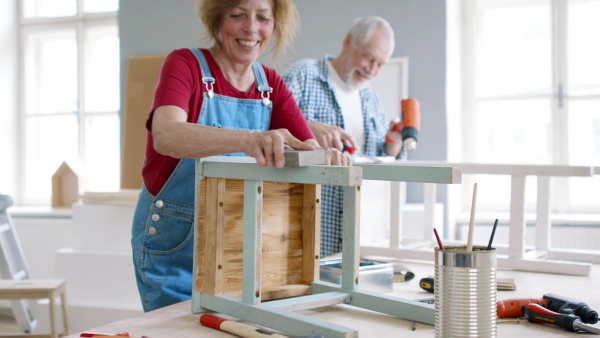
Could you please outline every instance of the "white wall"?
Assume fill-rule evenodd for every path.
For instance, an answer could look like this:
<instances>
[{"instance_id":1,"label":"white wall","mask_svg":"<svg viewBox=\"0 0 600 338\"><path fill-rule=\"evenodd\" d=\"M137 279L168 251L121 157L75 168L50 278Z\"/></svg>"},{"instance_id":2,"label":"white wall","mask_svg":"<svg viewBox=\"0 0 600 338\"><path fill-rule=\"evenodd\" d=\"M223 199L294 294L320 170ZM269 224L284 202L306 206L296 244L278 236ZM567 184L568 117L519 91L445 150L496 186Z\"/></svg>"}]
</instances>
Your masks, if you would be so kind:
<instances>
[{"instance_id":1,"label":"white wall","mask_svg":"<svg viewBox=\"0 0 600 338\"><path fill-rule=\"evenodd\" d=\"M16 149L16 136L15 131L17 127L17 86L18 82L17 59L18 46L17 31L17 0L5 0L0 3L0 75L0 101L1 105L0 114L0 193L5 194L14 195L16 183Z\"/></svg>"}]
</instances>

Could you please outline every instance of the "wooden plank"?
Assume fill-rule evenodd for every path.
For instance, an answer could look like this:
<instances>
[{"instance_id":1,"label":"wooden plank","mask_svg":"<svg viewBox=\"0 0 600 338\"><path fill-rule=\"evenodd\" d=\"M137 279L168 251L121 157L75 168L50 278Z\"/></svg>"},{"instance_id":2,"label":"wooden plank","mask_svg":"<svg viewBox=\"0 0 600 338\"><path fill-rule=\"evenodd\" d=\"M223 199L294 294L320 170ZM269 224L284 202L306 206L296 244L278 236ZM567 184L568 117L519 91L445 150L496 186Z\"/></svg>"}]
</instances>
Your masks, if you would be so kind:
<instances>
[{"instance_id":1,"label":"wooden plank","mask_svg":"<svg viewBox=\"0 0 600 338\"><path fill-rule=\"evenodd\" d=\"M400 181L407 182L435 183L450 184L457 184L462 182L462 172L460 168L456 167L438 167L416 166L404 166L397 162L392 163L370 164L358 164L363 170L363 179L368 180Z\"/></svg>"},{"instance_id":2,"label":"wooden plank","mask_svg":"<svg viewBox=\"0 0 600 338\"><path fill-rule=\"evenodd\" d=\"M354 290L358 288L358 282L360 258L360 237L359 233L360 225L360 187L343 187L343 226L342 253L342 268L341 285L344 290Z\"/></svg>"},{"instance_id":3,"label":"wooden plank","mask_svg":"<svg viewBox=\"0 0 600 338\"><path fill-rule=\"evenodd\" d=\"M509 233L509 258L522 259L525 253L525 244L526 240L525 225L525 176L519 176L513 175L511 178L511 199L510 210Z\"/></svg>"},{"instance_id":4,"label":"wooden plank","mask_svg":"<svg viewBox=\"0 0 600 338\"><path fill-rule=\"evenodd\" d=\"M263 185L261 181L255 181L245 180L244 185L243 232L244 236L243 243L243 289L242 298L244 303L252 305L260 304L261 300L262 260L262 225L263 189Z\"/></svg>"},{"instance_id":5,"label":"wooden plank","mask_svg":"<svg viewBox=\"0 0 600 338\"><path fill-rule=\"evenodd\" d=\"M539 272L569 275L584 276L589 276L591 268L591 264L542 259L536 260L532 260L509 258L497 257L497 264L498 268L507 268L517 270L535 272Z\"/></svg>"},{"instance_id":6,"label":"wooden plank","mask_svg":"<svg viewBox=\"0 0 600 338\"><path fill-rule=\"evenodd\" d=\"M223 211L225 188L225 179L211 178L207 178L207 195L212 197L206 200L206 223L212 225L204 228L204 258L202 266L204 267L204 282L202 292L212 295L222 293L223 285L223 246L224 224L224 215Z\"/></svg>"},{"instance_id":7,"label":"wooden plank","mask_svg":"<svg viewBox=\"0 0 600 338\"><path fill-rule=\"evenodd\" d=\"M573 260L596 259L596 262L600 261L600 255L571 253L564 251L551 251L547 254L549 259L517 259L502 257L497 257L497 268L504 269L511 269L532 272L538 272L564 275L589 276L591 264L587 263L574 262L565 260ZM409 260L432 261L434 257L431 249L393 249L382 247L377 247L361 246L361 254L364 256L373 256L395 258L405 260ZM464 245L464 243L452 242L448 242L444 245ZM497 249L499 245L495 245Z\"/></svg>"},{"instance_id":8,"label":"wooden plank","mask_svg":"<svg viewBox=\"0 0 600 338\"><path fill-rule=\"evenodd\" d=\"M546 176L575 176L588 177L594 175L595 167L585 166L552 165L502 164L490 164L468 163L428 161L401 161L390 163L390 165L415 166L448 166L461 168L463 174L478 174L501 175Z\"/></svg>"},{"instance_id":9,"label":"wooden plank","mask_svg":"<svg viewBox=\"0 0 600 338\"><path fill-rule=\"evenodd\" d=\"M307 284L319 279L320 271L320 246L321 200L321 185L311 185L304 185L302 223L302 246L303 250L302 257L302 272L301 280Z\"/></svg>"},{"instance_id":10,"label":"wooden plank","mask_svg":"<svg viewBox=\"0 0 600 338\"><path fill-rule=\"evenodd\" d=\"M214 177L236 179L295 183L349 186L358 186L362 184L362 168L354 166L312 166L293 168L263 168L254 163L240 162L229 159L222 159L218 157L211 157L202 161L201 177Z\"/></svg>"},{"instance_id":11,"label":"wooden plank","mask_svg":"<svg viewBox=\"0 0 600 338\"><path fill-rule=\"evenodd\" d=\"M13 293L33 293L37 292L45 294L59 288L67 282L63 279L30 279L22 280L0 279L0 295L3 297Z\"/></svg>"},{"instance_id":12,"label":"wooden plank","mask_svg":"<svg viewBox=\"0 0 600 338\"><path fill-rule=\"evenodd\" d=\"M288 284L275 287L263 287L262 290L261 301L274 301L280 299L284 299L297 297L311 294L311 288L309 285L295 284Z\"/></svg>"},{"instance_id":13,"label":"wooden plank","mask_svg":"<svg viewBox=\"0 0 600 338\"><path fill-rule=\"evenodd\" d=\"M128 62L126 91L123 115L123 127L121 159L121 170L120 189L140 189L142 182L142 178L141 171L144 159L147 131L145 127L145 123L148 117L152 103L157 81L161 67L166 55L152 55L148 56L134 56L129 58Z\"/></svg>"},{"instance_id":14,"label":"wooden plank","mask_svg":"<svg viewBox=\"0 0 600 338\"><path fill-rule=\"evenodd\" d=\"M343 292L327 292L329 293L324 293L293 298L282 299L269 302L269 306L283 310L290 311L298 311L340 304L349 303L351 300L350 294Z\"/></svg>"},{"instance_id":15,"label":"wooden plank","mask_svg":"<svg viewBox=\"0 0 600 338\"><path fill-rule=\"evenodd\" d=\"M434 325L435 321L434 305L413 300L409 300L378 293L361 290L346 290L342 288L337 284L319 281L313 284L314 293L325 293L337 291L345 292L350 295L351 301L347 304L354 306L394 316L400 318L427 324Z\"/></svg>"},{"instance_id":16,"label":"wooden plank","mask_svg":"<svg viewBox=\"0 0 600 338\"><path fill-rule=\"evenodd\" d=\"M287 311L283 311L266 303L255 306L248 305L229 295L223 295L213 296L201 294L202 304L207 304L208 308L214 311L228 314L234 317L248 321L295 336L304 336L308 332L330 338L351 338L358 337L358 332L355 330L293 312Z\"/></svg>"},{"instance_id":17,"label":"wooden plank","mask_svg":"<svg viewBox=\"0 0 600 338\"><path fill-rule=\"evenodd\" d=\"M550 177L546 176L537 176L537 193L536 216L536 238L535 245L536 249L548 251L551 246L551 219L550 217L551 213L550 202L551 198Z\"/></svg>"},{"instance_id":18,"label":"wooden plank","mask_svg":"<svg viewBox=\"0 0 600 338\"><path fill-rule=\"evenodd\" d=\"M285 167L301 167L311 165L321 165L326 164L326 149L320 149L309 151L296 150L290 149L284 150L285 162Z\"/></svg>"},{"instance_id":19,"label":"wooden plank","mask_svg":"<svg viewBox=\"0 0 600 338\"><path fill-rule=\"evenodd\" d=\"M404 203L403 203L401 195L402 190L401 183L402 182L394 181L389 183L391 187L390 192L390 238L389 247L394 249L399 248L403 237L403 232L402 211Z\"/></svg>"}]
</instances>

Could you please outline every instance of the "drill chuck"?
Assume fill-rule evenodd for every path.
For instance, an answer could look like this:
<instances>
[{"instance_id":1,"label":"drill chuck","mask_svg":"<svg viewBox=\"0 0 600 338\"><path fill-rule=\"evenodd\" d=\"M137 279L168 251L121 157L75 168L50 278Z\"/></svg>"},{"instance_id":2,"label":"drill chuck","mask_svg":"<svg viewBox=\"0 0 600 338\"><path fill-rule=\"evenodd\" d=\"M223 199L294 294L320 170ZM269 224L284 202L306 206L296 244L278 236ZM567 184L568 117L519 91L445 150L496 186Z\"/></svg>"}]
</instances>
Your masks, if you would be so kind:
<instances>
[{"instance_id":1,"label":"drill chuck","mask_svg":"<svg viewBox=\"0 0 600 338\"><path fill-rule=\"evenodd\" d=\"M582 323L587 323L594 324L598 322L598 312L591 309L587 304L583 302L558 295L554 294L546 294L542 297L547 301L547 308L552 311L564 314L573 314L581 318Z\"/></svg>"},{"instance_id":2,"label":"drill chuck","mask_svg":"<svg viewBox=\"0 0 600 338\"><path fill-rule=\"evenodd\" d=\"M418 136L419 132L417 128L411 126L407 126L402 129L401 133L403 141L404 148L405 148L407 152L411 153L415 151L417 144Z\"/></svg>"},{"instance_id":3,"label":"drill chuck","mask_svg":"<svg viewBox=\"0 0 600 338\"><path fill-rule=\"evenodd\" d=\"M403 140L403 145L405 149L408 153L411 153L415 151L417 146L417 141L413 138L408 138Z\"/></svg>"}]
</instances>

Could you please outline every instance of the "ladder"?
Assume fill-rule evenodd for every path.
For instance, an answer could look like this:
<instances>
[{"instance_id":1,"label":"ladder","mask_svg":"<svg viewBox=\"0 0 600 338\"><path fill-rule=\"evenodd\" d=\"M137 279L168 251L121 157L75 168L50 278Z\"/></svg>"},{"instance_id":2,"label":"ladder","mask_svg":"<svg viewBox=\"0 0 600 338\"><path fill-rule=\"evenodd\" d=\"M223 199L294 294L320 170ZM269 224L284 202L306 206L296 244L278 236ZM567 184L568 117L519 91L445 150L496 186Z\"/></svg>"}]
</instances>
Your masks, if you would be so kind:
<instances>
[{"instance_id":1,"label":"ladder","mask_svg":"<svg viewBox=\"0 0 600 338\"><path fill-rule=\"evenodd\" d=\"M0 194L0 278L4 279L21 280L30 278L24 255L11 218L6 209L11 206L13 202L10 196ZM10 301L16 323L22 332L28 334L33 332L37 325L37 321L33 316L31 310L35 304L32 300L28 301L21 299L10 300Z\"/></svg>"}]
</instances>

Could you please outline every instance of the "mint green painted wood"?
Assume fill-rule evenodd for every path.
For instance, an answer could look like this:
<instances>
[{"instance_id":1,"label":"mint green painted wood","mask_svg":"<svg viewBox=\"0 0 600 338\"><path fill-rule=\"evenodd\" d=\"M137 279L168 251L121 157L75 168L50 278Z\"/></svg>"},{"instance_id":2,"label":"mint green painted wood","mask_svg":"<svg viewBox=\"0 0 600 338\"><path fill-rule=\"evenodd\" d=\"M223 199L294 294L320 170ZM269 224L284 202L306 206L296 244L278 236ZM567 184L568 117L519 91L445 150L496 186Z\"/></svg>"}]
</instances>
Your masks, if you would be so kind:
<instances>
[{"instance_id":1,"label":"mint green painted wood","mask_svg":"<svg viewBox=\"0 0 600 338\"><path fill-rule=\"evenodd\" d=\"M261 300L260 292L261 288L262 264L262 207L263 205L262 182L258 181L244 180L244 205L243 256L243 276L242 297L244 303L253 305L260 304Z\"/></svg>"},{"instance_id":2,"label":"mint green painted wood","mask_svg":"<svg viewBox=\"0 0 600 338\"><path fill-rule=\"evenodd\" d=\"M336 291L345 292L350 295L351 301L346 304L361 308L383 313L411 321L414 321L431 325L435 325L435 316L434 305L412 300L409 300L377 293L361 290L352 291L343 289L337 284L319 281L313 283L312 288L313 294L326 293Z\"/></svg>"},{"instance_id":3,"label":"mint green painted wood","mask_svg":"<svg viewBox=\"0 0 600 338\"><path fill-rule=\"evenodd\" d=\"M295 297L284 299L269 301L267 305L287 311L297 311L333 305L347 303L352 299L348 293L340 292L330 292L314 295L308 295L300 297Z\"/></svg>"},{"instance_id":4,"label":"mint green painted wood","mask_svg":"<svg viewBox=\"0 0 600 338\"><path fill-rule=\"evenodd\" d=\"M363 169L363 179L368 180L400 181L407 182L435 183L450 184L462 183L462 170L458 167L439 167L417 166L403 166L401 161L383 164L362 164L356 165Z\"/></svg>"},{"instance_id":5,"label":"mint green painted wood","mask_svg":"<svg viewBox=\"0 0 600 338\"><path fill-rule=\"evenodd\" d=\"M356 289L358 285L359 267L360 260L359 255L360 245L359 240L360 216L359 218L360 200L359 187L345 187L343 189L343 216L342 220L343 226L342 237L342 269L341 284L345 290L352 290Z\"/></svg>"},{"instance_id":6,"label":"mint green painted wood","mask_svg":"<svg viewBox=\"0 0 600 338\"><path fill-rule=\"evenodd\" d=\"M203 268L198 261L197 253L202 241L198 241L196 237L197 236L196 229L198 229L199 224L198 223L199 217L194 217L193 225L194 229L194 246L193 264L192 293L192 313L201 313L206 311L201 306L201 299L200 297L201 293L197 291L195 286L197 281L197 276L199 275L199 271ZM200 207L202 204L202 197L199 193L201 185L201 181L205 178L201 175L202 163L203 159L197 159L195 167L195 177L194 184L195 190L194 215L200 215Z\"/></svg>"},{"instance_id":7,"label":"mint green painted wood","mask_svg":"<svg viewBox=\"0 0 600 338\"><path fill-rule=\"evenodd\" d=\"M269 305L270 302L254 306L243 303L238 298L227 295L222 295L214 296L203 294L201 296L203 304L217 312L224 313L234 317L243 319L293 336L319 335L330 338L353 338L358 337L358 331L331 323L288 311L283 311L279 308L274 307Z\"/></svg>"},{"instance_id":8,"label":"mint green painted wood","mask_svg":"<svg viewBox=\"0 0 600 338\"><path fill-rule=\"evenodd\" d=\"M359 269L359 215L360 187L363 179L416 182L443 183L461 183L461 169L444 167L427 167L387 165L364 165L351 167L315 166L277 169L259 167L253 159L215 157L196 161L196 188L204 177L244 179L244 250L242 298L224 294L213 296L192 291L192 312L216 311L293 335L299 336L312 334L335 338L358 337L358 331L292 312L301 310L343 303L413 321L434 325L434 309L433 305L361 290L357 284ZM323 282L313 282L311 295L262 303L260 295L255 294L260 288L261 251L262 213L262 194L257 191L262 181L289 182L293 183L338 185L344 187L344 211L343 225L344 229L342 268L342 285ZM195 212L199 213L197 200ZM195 269L201 269L195 261Z\"/></svg>"},{"instance_id":9,"label":"mint green painted wood","mask_svg":"<svg viewBox=\"0 0 600 338\"><path fill-rule=\"evenodd\" d=\"M346 186L358 186L362 184L362 169L358 167L330 166L313 166L290 168L285 167L280 169L276 168L265 168L261 167L255 163L235 163L227 161L215 161L212 157L202 161L203 164L199 174L205 177L212 177L249 180L315 184Z\"/></svg>"}]
</instances>

